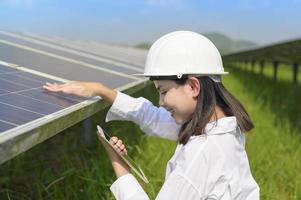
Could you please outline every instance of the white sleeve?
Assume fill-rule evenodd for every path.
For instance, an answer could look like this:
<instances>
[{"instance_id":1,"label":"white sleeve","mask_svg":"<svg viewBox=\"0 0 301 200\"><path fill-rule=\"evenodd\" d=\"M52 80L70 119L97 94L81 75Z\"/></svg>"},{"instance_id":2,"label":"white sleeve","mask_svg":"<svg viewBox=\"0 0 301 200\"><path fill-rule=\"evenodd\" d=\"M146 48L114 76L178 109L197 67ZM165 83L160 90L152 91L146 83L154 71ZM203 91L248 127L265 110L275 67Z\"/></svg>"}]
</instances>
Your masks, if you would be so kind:
<instances>
[{"instance_id":1,"label":"white sleeve","mask_svg":"<svg viewBox=\"0 0 301 200\"><path fill-rule=\"evenodd\" d=\"M165 108L161 107L157 107L153 105L150 101L142 97L136 98L130 96L121 92L117 91L117 96L108 112L106 116L106 122L113 120L123 120L132 121L138 125L139 125L142 130L147 134L164 138L172 140L177 140L179 131L181 127L181 125L176 124L175 120Z\"/></svg>"},{"instance_id":2,"label":"white sleeve","mask_svg":"<svg viewBox=\"0 0 301 200\"><path fill-rule=\"evenodd\" d=\"M111 185L110 189L114 196L115 196L116 200L149 200L149 198L133 175L129 173L120 177Z\"/></svg>"}]
</instances>

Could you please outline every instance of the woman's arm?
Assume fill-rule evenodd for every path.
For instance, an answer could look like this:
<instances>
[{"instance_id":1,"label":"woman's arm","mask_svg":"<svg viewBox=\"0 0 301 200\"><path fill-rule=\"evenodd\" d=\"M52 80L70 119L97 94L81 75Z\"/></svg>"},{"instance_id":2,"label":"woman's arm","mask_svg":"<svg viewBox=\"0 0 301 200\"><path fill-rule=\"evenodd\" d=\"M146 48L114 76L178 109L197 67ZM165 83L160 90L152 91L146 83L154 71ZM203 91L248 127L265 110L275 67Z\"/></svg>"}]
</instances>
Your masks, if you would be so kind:
<instances>
[{"instance_id":1,"label":"woman's arm","mask_svg":"<svg viewBox=\"0 0 301 200\"><path fill-rule=\"evenodd\" d=\"M63 92L63 93L86 97L99 96L103 98L107 102L110 104L113 104L109 110L106 117L106 122L113 120L123 120L132 121L138 125L146 133L150 135L157 136L172 140L176 140L181 126L175 123L174 119L166 109L162 107L157 107L153 105L150 101L142 97L136 98L130 96L121 92L116 91L100 83L86 82L72 81L64 84L48 83L42 87L46 89L46 90L54 92Z\"/></svg>"},{"instance_id":2,"label":"woman's arm","mask_svg":"<svg viewBox=\"0 0 301 200\"><path fill-rule=\"evenodd\" d=\"M165 108L161 107L154 106L150 101L142 97L136 98L132 97L121 92L117 92L117 96L113 104L107 113L106 122L113 120L124 120L131 121L135 123L140 127L142 131L149 135L160 137L171 140L177 140L179 131L180 131L181 125L176 124L175 119L171 115Z\"/></svg>"}]
</instances>

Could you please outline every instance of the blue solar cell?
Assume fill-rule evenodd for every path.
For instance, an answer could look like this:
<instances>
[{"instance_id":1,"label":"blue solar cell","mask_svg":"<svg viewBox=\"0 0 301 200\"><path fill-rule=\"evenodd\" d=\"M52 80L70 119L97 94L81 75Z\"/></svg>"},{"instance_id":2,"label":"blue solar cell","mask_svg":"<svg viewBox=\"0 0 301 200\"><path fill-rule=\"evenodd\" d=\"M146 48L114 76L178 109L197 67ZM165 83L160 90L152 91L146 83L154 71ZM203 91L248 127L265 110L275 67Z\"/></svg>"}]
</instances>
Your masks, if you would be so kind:
<instances>
[{"instance_id":1,"label":"blue solar cell","mask_svg":"<svg viewBox=\"0 0 301 200\"><path fill-rule=\"evenodd\" d=\"M1 96L0 97L0 102L6 103L8 104L22 108L46 115L57 111L63 109L60 106L37 100L32 98L27 97L17 94L9 94Z\"/></svg>"},{"instance_id":2,"label":"blue solar cell","mask_svg":"<svg viewBox=\"0 0 301 200\"><path fill-rule=\"evenodd\" d=\"M16 107L6 104L0 102L0 120L2 121L6 121L11 123L20 125L31 121L39 118L44 116L41 114L40 114Z\"/></svg>"},{"instance_id":3,"label":"blue solar cell","mask_svg":"<svg viewBox=\"0 0 301 200\"><path fill-rule=\"evenodd\" d=\"M58 83L63 83L59 81L54 81L53 79L47 78L40 76L39 76L25 72L22 72L20 71L15 75L20 76L21 76L25 78L32 79L36 81L38 81L43 84L46 82L50 82L51 83L55 82Z\"/></svg>"},{"instance_id":4,"label":"blue solar cell","mask_svg":"<svg viewBox=\"0 0 301 200\"><path fill-rule=\"evenodd\" d=\"M23 91L21 90L29 89L29 87L26 87L22 85L13 83L11 82L9 82L5 80L0 79L0 89L12 92Z\"/></svg>"},{"instance_id":5,"label":"blue solar cell","mask_svg":"<svg viewBox=\"0 0 301 200\"><path fill-rule=\"evenodd\" d=\"M9 93L9 91L1 89L0 90L0 95Z\"/></svg>"},{"instance_id":6,"label":"blue solar cell","mask_svg":"<svg viewBox=\"0 0 301 200\"><path fill-rule=\"evenodd\" d=\"M5 131L6 130L16 127L14 125L6 123L2 121L0 121L0 133Z\"/></svg>"},{"instance_id":7,"label":"blue solar cell","mask_svg":"<svg viewBox=\"0 0 301 200\"><path fill-rule=\"evenodd\" d=\"M23 85L23 86L31 88L32 87L41 87L41 82L39 81L34 81L36 80L26 78L21 76L17 76L16 74L1 74L0 72L0 80L4 80L11 83L12 81L15 84Z\"/></svg>"}]
</instances>

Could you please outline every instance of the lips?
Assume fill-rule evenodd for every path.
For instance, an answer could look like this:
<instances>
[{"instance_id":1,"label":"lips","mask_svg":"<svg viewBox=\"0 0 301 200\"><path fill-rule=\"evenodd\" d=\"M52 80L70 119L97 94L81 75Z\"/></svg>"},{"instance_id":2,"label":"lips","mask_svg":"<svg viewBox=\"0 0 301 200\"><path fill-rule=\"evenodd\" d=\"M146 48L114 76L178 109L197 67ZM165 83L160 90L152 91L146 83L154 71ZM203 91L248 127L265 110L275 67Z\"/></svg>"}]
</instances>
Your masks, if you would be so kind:
<instances>
[{"instance_id":1,"label":"lips","mask_svg":"<svg viewBox=\"0 0 301 200\"><path fill-rule=\"evenodd\" d=\"M165 109L169 112L172 112L172 109Z\"/></svg>"}]
</instances>

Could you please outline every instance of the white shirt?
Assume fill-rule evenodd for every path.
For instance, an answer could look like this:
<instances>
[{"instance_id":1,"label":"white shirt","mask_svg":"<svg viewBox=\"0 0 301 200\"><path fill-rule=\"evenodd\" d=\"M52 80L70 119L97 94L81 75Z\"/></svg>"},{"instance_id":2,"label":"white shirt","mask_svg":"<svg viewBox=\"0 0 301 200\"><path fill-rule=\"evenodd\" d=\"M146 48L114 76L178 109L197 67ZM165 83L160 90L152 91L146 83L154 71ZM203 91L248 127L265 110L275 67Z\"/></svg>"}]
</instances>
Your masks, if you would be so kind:
<instances>
[{"instance_id":1,"label":"white shirt","mask_svg":"<svg viewBox=\"0 0 301 200\"><path fill-rule=\"evenodd\" d=\"M174 154L167 164L165 181L159 193L156 198L158 200L178 200L182 199L191 200L219 199L224 200L255 200L259 199L259 188L251 173L246 152L244 148L245 144L245 138L237 123L235 116L221 118L216 122L208 123L205 128L205 135L199 136L191 136L186 145L178 144ZM106 121L117 120L127 120L135 122L147 134L172 140L176 140L181 126L177 124L174 119L167 110L162 107L156 107L148 100L142 97L134 98L118 91L117 96L106 116ZM150 199L132 174L128 174L120 177L114 182L110 188L117 200L145 200Z\"/></svg>"}]
</instances>

